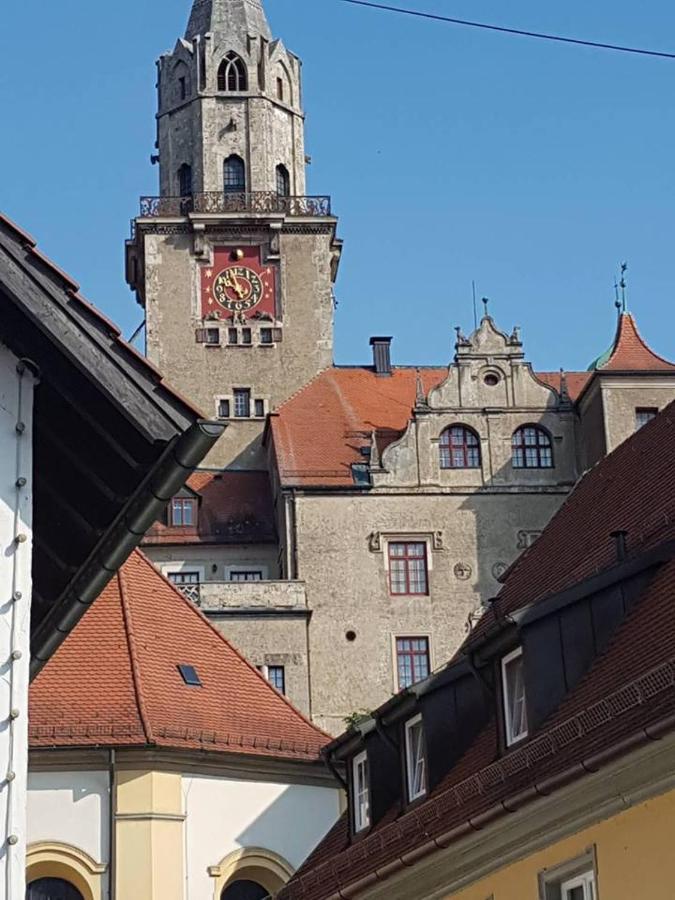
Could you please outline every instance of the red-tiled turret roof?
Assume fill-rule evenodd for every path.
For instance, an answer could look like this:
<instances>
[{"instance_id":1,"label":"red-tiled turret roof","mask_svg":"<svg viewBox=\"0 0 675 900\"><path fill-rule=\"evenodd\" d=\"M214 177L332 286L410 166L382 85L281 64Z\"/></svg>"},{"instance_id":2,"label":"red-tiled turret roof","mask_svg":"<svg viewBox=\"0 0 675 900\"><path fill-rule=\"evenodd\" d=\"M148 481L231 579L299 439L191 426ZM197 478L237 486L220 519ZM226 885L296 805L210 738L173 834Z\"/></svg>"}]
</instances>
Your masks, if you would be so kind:
<instances>
[{"instance_id":1,"label":"red-tiled turret roof","mask_svg":"<svg viewBox=\"0 0 675 900\"><path fill-rule=\"evenodd\" d=\"M651 350L639 333L634 317L629 313L622 313L619 318L616 335L613 347L607 359L598 363L597 369L604 371L662 371L675 372L675 365L661 357Z\"/></svg>"},{"instance_id":2,"label":"red-tiled turret roof","mask_svg":"<svg viewBox=\"0 0 675 900\"><path fill-rule=\"evenodd\" d=\"M30 700L30 747L145 746L215 751L314 761L328 737L308 721L251 666L227 640L152 565L139 551L135 551L33 683ZM188 687L177 668L182 664L195 667L202 687Z\"/></svg>"}]
</instances>

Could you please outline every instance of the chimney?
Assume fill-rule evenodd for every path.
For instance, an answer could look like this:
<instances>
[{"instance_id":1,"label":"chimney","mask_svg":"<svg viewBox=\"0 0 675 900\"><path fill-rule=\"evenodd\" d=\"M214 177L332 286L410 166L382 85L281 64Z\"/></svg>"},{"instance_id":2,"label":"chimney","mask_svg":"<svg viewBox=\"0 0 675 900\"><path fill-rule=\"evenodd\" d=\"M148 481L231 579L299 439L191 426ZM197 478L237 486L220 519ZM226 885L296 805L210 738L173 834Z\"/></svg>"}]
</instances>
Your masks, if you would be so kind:
<instances>
[{"instance_id":1,"label":"chimney","mask_svg":"<svg viewBox=\"0 0 675 900\"><path fill-rule=\"evenodd\" d=\"M373 349L373 362L375 373L379 376L391 376L392 372L390 349L392 337L371 337L370 344Z\"/></svg>"}]
</instances>

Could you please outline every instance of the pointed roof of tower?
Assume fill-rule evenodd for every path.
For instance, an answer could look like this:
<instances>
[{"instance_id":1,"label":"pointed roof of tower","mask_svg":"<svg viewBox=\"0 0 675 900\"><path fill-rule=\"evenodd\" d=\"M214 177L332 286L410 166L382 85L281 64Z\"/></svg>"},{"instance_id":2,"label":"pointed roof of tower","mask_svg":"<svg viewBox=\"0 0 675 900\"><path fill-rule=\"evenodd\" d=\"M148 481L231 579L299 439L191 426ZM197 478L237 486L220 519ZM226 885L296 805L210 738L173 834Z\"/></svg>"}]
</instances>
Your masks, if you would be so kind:
<instances>
[{"instance_id":1,"label":"pointed roof of tower","mask_svg":"<svg viewBox=\"0 0 675 900\"><path fill-rule=\"evenodd\" d=\"M199 611L151 565L139 550L134 552L32 684L30 700L30 747L148 746L265 756L310 762L318 760L320 749L329 737L313 725L264 679ZM200 685L189 686L178 667L189 666L195 670Z\"/></svg>"},{"instance_id":2,"label":"pointed roof of tower","mask_svg":"<svg viewBox=\"0 0 675 900\"><path fill-rule=\"evenodd\" d=\"M675 365L656 354L646 343L640 334L633 316L629 313L624 312L620 314L615 339L612 347L591 364L589 370L618 371L675 371Z\"/></svg>"},{"instance_id":3,"label":"pointed roof of tower","mask_svg":"<svg viewBox=\"0 0 675 900\"><path fill-rule=\"evenodd\" d=\"M219 35L260 35L270 41L272 36L262 4L262 0L193 0L192 9L185 37L189 40L209 32Z\"/></svg>"}]
</instances>

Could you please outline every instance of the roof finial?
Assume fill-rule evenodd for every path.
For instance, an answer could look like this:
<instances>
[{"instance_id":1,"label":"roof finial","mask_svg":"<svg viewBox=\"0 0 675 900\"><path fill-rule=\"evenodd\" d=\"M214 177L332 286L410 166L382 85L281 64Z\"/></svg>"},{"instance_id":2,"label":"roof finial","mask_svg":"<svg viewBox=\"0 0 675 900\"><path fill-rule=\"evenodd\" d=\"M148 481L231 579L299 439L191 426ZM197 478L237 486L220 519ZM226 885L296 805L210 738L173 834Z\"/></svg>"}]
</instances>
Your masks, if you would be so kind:
<instances>
[{"instance_id":1,"label":"roof finial","mask_svg":"<svg viewBox=\"0 0 675 900\"><path fill-rule=\"evenodd\" d=\"M621 309L622 313L625 313L627 308L626 299L626 287L627 287L625 274L628 268L627 262L623 262L621 266L621 279L619 285L621 289Z\"/></svg>"},{"instance_id":2,"label":"roof finial","mask_svg":"<svg viewBox=\"0 0 675 900\"><path fill-rule=\"evenodd\" d=\"M423 407L427 406L427 401L420 369L416 369L416 407Z\"/></svg>"},{"instance_id":3,"label":"roof finial","mask_svg":"<svg viewBox=\"0 0 675 900\"><path fill-rule=\"evenodd\" d=\"M489 317L489 310L488 308L490 300L486 297L482 297L482 302L484 306L484 317Z\"/></svg>"}]
</instances>

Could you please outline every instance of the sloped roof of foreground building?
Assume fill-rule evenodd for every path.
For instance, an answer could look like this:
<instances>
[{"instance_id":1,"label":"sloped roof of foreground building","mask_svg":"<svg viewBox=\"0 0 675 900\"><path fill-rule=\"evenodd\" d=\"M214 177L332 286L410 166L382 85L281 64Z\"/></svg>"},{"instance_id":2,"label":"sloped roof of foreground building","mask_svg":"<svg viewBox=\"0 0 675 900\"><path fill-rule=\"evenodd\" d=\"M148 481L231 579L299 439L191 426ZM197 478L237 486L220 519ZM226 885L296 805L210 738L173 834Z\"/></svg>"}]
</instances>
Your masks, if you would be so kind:
<instances>
[{"instance_id":1,"label":"sloped roof of foreground building","mask_svg":"<svg viewBox=\"0 0 675 900\"><path fill-rule=\"evenodd\" d=\"M136 549L32 684L30 700L30 748L147 747L243 754L309 762L318 761L320 749L329 737L314 726L263 678L184 596ZM179 670L181 665L193 666L201 685L188 687Z\"/></svg>"},{"instance_id":2,"label":"sloped roof of foreground building","mask_svg":"<svg viewBox=\"0 0 675 900\"><path fill-rule=\"evenodd\" d=\"M32 674L49 658L179 488L222 433L223 424L204 420L203 415L165 383L160 373L136 350L122 339L119 330L79 293L79 286L41 253L32 237L0 215L0 340L38 376L34 407L34 451L33 586L31 608Z\"/></svg>"},{"instance_id":3,"label":"sloped roof of foreground building","mask_svg":"<svg viewBox=\"0 0 675 900\"><path fill-rule=\"evenodd\" d=\"M383 728L426 707L443 719L431 759L449 758L426 798L409 809L398 794L368 832L351 842L346 814L281 893L282 900L322 900L358 896L406 868L460 843L542 798L675 730L675 402L586 474L536 543L514 564L498 597L453 661L426 681L395 697L373 715L378 729L365 724L335 740L325 751L335 759L348 759ZM442 691L452 691L464 676L470 685L477 670L488 679L509 647L524 646L526 674L539 689L528 694L529 736L505 753L500 733L498 703L474 687L486 710L475 716L465 707L461 718L452 719L452 704ZM618 530L627 532L625 550Z\"/></svg>"}]
</instances>

